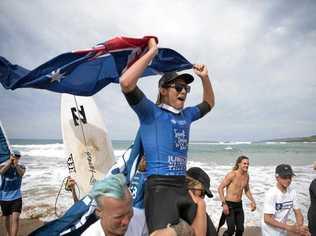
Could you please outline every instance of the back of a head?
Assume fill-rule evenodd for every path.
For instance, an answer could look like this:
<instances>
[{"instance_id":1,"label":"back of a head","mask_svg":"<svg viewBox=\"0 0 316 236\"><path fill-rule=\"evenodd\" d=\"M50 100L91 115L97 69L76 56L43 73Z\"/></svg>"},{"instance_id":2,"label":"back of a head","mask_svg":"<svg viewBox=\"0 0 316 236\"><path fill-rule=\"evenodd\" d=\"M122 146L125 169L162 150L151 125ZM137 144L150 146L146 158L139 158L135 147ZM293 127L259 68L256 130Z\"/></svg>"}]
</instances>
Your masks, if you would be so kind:
<instances>
[{"instance_id":1,"label":"back of a head","mask_svg":"<svg viewBox=\"0 0 316 236\"><path fill-rule=\"evenodd\" d=\"M89 195L93 197L99 205L98 199L103 196L104 197L111 197L117 199L124 199L126 194L126 190L128 189L126 183L126 179L124 175L122 174L115 174L117 175L112 175L107 177L102 180L96 182L90 192Z\"/></svg>"}]
</instances>

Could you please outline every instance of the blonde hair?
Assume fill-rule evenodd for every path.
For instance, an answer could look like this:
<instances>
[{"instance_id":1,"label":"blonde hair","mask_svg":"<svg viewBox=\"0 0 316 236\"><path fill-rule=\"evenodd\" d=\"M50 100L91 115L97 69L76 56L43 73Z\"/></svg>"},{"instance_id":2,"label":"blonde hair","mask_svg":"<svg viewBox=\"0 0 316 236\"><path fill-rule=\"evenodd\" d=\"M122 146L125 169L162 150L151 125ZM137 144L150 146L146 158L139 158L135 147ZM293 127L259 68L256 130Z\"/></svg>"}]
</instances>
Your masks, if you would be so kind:
<instances>
[{"instance_id":1,"label":"blonde hair","mask_svg":"<svg viewBox=\"0 0 316 236\"><path fill-rule=\"evenodd\" d=\"M204 188L203 184L199 181L189 176L186 176L186 181L188 190L189 189L204 189Z\"/></svg>"},{"instance_id":2,"label":"blonde hair","mask_svg":"<svg viewBox=\"0 0 316 236\"><path fill-rule=\"evenodd\" d=\"M246 156L242 155L243 156L239 156L236 161L235 163L235 167L234 165L233 170L238 170L239 166L239 163L241 163L243 159L244 161L245 159L248 160L250 159Z\"/></svg>"}]
</instances>

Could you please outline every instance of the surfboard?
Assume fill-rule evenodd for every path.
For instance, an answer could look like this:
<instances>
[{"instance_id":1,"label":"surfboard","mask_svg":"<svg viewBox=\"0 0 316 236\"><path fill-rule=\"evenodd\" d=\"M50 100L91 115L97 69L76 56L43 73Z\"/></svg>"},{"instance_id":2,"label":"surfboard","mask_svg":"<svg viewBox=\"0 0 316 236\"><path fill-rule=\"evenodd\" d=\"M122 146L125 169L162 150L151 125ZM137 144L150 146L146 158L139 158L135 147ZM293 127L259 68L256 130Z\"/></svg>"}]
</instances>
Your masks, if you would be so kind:
<instances>
[{"instance_id":1,"label":"surfboard","mask_svg":"<svg viewBox=\"0 0 316 236\"><path fill-rule=\"evenodd\" d=\"M10 153L12 153L10 146L9 141L7 137L1 121L0 122L0 163L1 163L9 159L10 157Z\"/></svg>"},{"instance_id":2,"label":"surfboard","mask_svg":"<svg viewBox=\"0 0 316 236\"><path fill-rule=\"evenodd\" d=\"M87 97L75 96L63 93L61 101L61 114L62 134L69 173L71 177L75 180L79 188L81 197L87 194L96 180L101 180L114 164L114 155L111 140L100 112L93 98L91 97Z\"/></svg>"}]
</instances>

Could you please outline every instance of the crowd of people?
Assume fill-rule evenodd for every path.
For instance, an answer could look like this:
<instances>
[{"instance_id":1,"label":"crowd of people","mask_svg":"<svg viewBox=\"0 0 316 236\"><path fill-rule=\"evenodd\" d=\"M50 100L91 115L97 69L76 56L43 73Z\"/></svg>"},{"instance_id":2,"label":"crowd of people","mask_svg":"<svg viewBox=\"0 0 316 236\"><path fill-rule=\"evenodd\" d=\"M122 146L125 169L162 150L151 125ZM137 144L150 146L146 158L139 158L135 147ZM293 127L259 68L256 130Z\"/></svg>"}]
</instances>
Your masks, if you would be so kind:
<instances>
[{"instance_id":1,"label":"crowd of people","mask_svg":"<svg viewBox=\"0 0 316 236\"><path fill-rule=\"evenodd\" d=\"M156 103L150 101L137 85L139 78L157 53L158 49L156 40L153 38L149 40L147 52L125 71L120 80L121 89L128 103L137 116L140 124L139 130L141 138L144 164L139 164L139 170L128 187L124 174L111 175L95 183L90 193L97 203L95 214L99 219L84 231L81 235L117 235L151 235L155 236L164 235L195 235L199 236L210 235L217 235L221 226L226 222L227 228L223 235L242 235L244 231L244 214L242 200L243 192L250 201L250 207L252 211L256 210L256 203L250 189L250 180L248 172L249 160L247 156L239 156L232 170L225 176L218 188L219 197L222 203L223 211L218 229L216 229L206 208L205 196L212 198L213 194L210 190L210 178L200 167L187 168L187 163L190 129L191 124L206 115L214 106L215 100L206 65L198 64L193 66L194 73L201 79L203 91L201 102L195 106L184 108L184 104L191 89L189 84L193 82L194 78L191 74L185 73L169 72L164 74L159 81L158 86L159 91ZM314 179L310 189L312 205L308 215L310 228L305 227L303 217L297 204L296 193L290 186L294 173L290 165L282 164L275 167L276 185L266 193L264 204L262 222L262 236L285 235L289 231L301 236L316 235L315 228L315 201L316 192ZM2 182L0 192L1 207L8 235L17 236L19 215L21 211L22 203L20 187L25 168L18 164L20 155L14 153L7 162L0 166L0 170ZM289 214L294 209L296 221L295 225L289 225L287 221ZM78 200L75 194L73 180L69 180L69 188L73 193L74 201Z\"/></svg>"}]
</instances>

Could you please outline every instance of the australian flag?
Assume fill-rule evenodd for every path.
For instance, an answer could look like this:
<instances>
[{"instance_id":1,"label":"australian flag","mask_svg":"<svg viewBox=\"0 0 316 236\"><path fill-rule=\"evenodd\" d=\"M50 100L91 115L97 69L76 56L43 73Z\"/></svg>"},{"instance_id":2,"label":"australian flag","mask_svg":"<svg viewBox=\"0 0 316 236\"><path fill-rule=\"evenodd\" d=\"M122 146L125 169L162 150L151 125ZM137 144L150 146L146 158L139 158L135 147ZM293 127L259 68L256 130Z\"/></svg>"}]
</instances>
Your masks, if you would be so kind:
<instances>
[{"instance_id":1,"label":"australian flag","mask_svg":"<svg viewBox=\"0 0 316 236\"><path fill-rule=\"evenodd\" d=\"M148 50L147 43L152 36L146 36L141 38L116 37L94 47L86 50L79 50L62 54L50 60L31 71L18 65L13 65L3 57L0 57L0 81L4 88L13 90L19 88L32 88L45 89L56 92L84 96L91 96L112 82L118 83L121 75L130 66ZM158 53L146 69L142 77L152 75L161 74L166 72L183 70L192 68L192 64L181 55L172 49L164 48L159 48Z\"/></svg>"}]
</instances>

